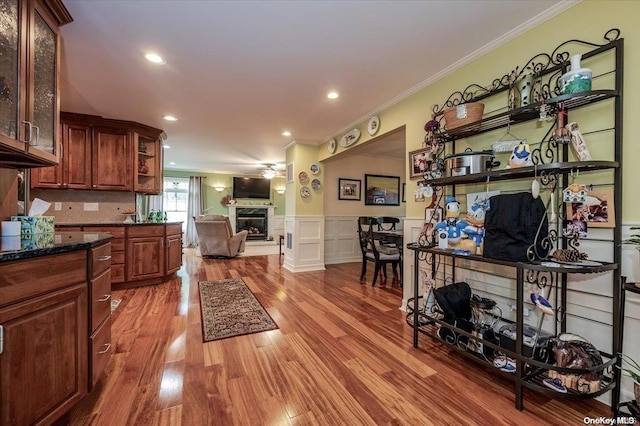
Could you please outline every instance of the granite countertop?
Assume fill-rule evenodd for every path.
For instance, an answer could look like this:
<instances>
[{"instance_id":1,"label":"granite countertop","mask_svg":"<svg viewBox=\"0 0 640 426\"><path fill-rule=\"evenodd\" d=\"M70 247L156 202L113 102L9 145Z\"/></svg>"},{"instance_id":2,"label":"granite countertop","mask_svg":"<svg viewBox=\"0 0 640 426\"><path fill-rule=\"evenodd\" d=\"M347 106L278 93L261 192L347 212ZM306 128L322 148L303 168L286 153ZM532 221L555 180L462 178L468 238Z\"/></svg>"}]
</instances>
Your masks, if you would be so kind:
<instances>
[{"instance_id":1,"label":"granite countertop","mask_svg":"<svg viewBox=\"0 0 640 426\"><path fill-rule=\"evenodd\" d=\"M110 241L114 237L108 233L70 232L56 232L52 233L35 234L29 239L22 239L18 236L6 236L0 238L0 262L25 259L35 257L56 254L85 249L101 245Z\"/></svg>"},{"instance_id":2,"label":"granite countertop","mask_svg":"<svg viewBox=\"0 0 640 426\"><path fill-rule=\"evenodd\" d=\"M55 223L56 228L72 227L89 226L95 227L104 226L106 227L111 226L140 226L163 225L173 225L177 224L181 225L183 223L182 221L154 222L132 222L134 223L117 222L95 222L93 223L89 222L67 223Z\"/></svg>"}]
</instances>

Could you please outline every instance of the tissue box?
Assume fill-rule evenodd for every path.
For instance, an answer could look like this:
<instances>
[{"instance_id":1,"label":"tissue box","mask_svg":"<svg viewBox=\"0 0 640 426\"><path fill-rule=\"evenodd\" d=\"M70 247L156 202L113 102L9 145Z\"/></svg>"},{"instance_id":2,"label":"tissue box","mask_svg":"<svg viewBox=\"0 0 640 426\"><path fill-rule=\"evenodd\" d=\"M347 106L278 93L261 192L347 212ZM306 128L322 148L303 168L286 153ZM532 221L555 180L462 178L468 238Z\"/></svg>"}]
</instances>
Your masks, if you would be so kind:
<instances>
[{"instance_id":1,"label":"tissue box","mask_svg":"<svg viewBox=\"0 0 640 426\"><path fill-rule=\"evenodd\" d=\"M49 233L53 234L55 230L54 227L54 216L12 216L10 220L21 222L21 236L23 239L31 236L32 235L44 233Z\"/></svg>"},{"instance_id":2,"label":"tissue box","mask_svg":"<svg viewBox=\"0 0 640 426\"><path fill-rule=\"evenodd\" d=\"M21 250L33 250L37 249L50 248L55 246L55 233L39 233L37 234L33 234L28 237L24 237L20 239L21 245Z\"/></svg>"}]
</instances>

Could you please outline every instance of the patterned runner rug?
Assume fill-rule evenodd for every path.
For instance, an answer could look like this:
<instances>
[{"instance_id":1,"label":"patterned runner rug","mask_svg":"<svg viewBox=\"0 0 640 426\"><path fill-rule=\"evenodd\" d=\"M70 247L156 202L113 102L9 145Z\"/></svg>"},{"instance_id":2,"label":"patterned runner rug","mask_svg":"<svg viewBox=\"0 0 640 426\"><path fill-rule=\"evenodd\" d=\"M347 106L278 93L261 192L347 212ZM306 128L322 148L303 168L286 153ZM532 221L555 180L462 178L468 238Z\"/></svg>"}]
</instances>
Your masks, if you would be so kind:
<instances>
[{"instance_id":1,"label":"patterned runner rug","mask_svg":"<svg viewBox=\"0 0 640 426\"><path fill-rule=\"evenodd\" d=\"M203 338L204 342L242 335L277 329L278 327L244 282L240 279L223 279L225 280L203 281L199 282L199 292L202 318Z\"/></svg>"}]
</instances>

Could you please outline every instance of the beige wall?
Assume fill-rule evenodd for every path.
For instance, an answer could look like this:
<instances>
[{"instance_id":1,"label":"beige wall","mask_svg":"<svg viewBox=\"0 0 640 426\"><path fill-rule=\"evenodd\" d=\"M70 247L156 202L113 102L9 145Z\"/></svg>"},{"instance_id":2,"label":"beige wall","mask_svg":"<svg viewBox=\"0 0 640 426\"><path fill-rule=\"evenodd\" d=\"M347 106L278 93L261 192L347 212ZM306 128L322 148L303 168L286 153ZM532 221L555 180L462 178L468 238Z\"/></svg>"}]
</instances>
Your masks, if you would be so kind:
<instances>
[{"instance_id":1,"label":"beige wall","mask_svg":"<svg viewBox=\"0 0 640 426\"><path fill-rule=\"evenodd\" d=\"M401 217L405 216L405 209L406 203L401 202L399 206L375 206L365 205L365 174L371 174L400 177L402 190L402 184L405 180L405 162L377 157L361 156L343 156L335 159L331 159L322 163L324 171L324 216L392 216ZM361 180L361 201L338 200L338 186L339 178L354 179ZM407 194L407 198L412 195Z\"/></svg>"}]
</instances>

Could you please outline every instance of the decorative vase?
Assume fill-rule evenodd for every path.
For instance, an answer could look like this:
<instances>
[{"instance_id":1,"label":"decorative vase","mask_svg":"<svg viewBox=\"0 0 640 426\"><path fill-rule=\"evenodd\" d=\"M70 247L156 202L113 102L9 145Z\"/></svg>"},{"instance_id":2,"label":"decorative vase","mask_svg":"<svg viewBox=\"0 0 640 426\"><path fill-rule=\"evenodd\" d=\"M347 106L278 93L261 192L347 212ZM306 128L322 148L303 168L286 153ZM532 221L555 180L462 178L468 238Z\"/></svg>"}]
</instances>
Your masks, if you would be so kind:
<instances>
[{"instance_id":1,"label":"decorative vase","mask_svg":"<svg viewBox=\"0 0 640 426\"><path fill-rule=\"evenodd\" d=\"M587 68L581 68L581 55L578 54L571 57L570 61L571 63L571 69L560 77L560 85L562 94L570 94L590 91L592 86L592 71Z\"/></svg>"}]
</instances>

